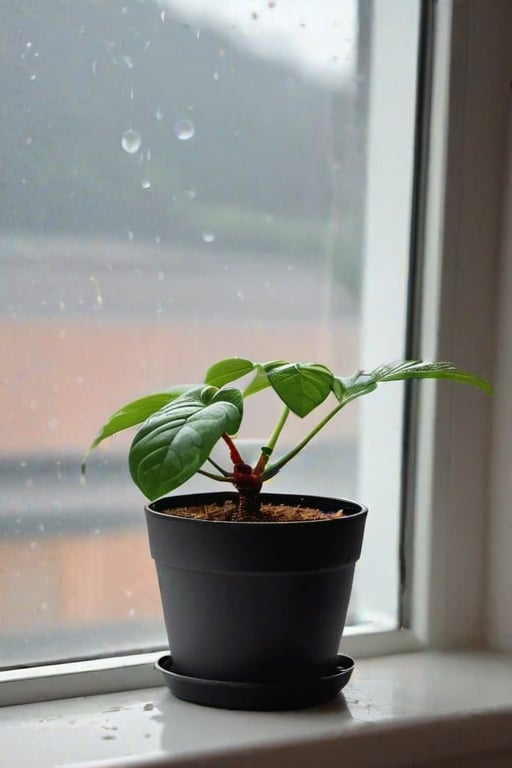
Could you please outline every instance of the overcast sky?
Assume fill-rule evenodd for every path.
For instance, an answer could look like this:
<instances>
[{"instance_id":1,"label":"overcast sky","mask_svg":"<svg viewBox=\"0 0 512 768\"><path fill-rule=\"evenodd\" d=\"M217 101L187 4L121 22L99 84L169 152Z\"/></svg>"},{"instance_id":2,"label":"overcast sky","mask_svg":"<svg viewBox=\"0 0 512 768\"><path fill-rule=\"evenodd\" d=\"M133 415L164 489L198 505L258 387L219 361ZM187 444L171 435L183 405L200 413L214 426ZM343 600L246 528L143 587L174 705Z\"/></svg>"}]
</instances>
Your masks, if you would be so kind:
<instances>
[{"instance_id":1,"label":"overcast sky","mask_svg":"<svg viewBox=\"0 0 512 768\"><path fill-rule=\"evenodd\" d=\"M357 12L357 0L159 0L162 9L170 9L184 20L195 25L200 29L202 25L215 28L231 38L236 46L248 48L260 55L285 62L306 76L319 78L333 85L340 84L353 74L356 50Z\"/></svg>"}]
</instances>

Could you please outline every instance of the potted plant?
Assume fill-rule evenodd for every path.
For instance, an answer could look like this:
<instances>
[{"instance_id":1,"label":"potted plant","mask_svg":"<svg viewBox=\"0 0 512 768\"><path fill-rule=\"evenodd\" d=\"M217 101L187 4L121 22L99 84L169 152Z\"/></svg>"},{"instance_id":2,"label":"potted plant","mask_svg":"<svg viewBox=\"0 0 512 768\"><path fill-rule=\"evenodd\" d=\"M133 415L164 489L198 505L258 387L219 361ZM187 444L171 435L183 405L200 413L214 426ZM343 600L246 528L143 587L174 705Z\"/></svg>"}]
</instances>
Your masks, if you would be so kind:
<instances>
[{"instance_id":1,"label":"potted plant","mask_svg":"<svg viewBox=\"0 0 512 768\"><path fill-rule=\"evenodd\" d=\"M141 424L129 449L129 468L133 480L150 502L145 508L151 552L155 560L172 657L163 657L158 664L171 690L181 699L230 708L267 709L303 707L330 699L344 686L353 670L352 659L338 655L356 562L360 554L367 510L364 505L350 500L260 492L264 483L279 473L348 403L375 390L379 383L426 378L451 380L471 384L490 394L492 388L486 381L445 362L399 361L345 378L337 376L325 365L279 361L256 363L239 357L219 361L207 370L203 384L176 387L133 401L114 413L101 428L83 460L104 439L124 429ZM274 428L252 466L245 461L234 439L242 423L245 400L270 388L282 406ZM280 454L277 443L289 418L307 416L325 402L321 417L294 447ZM232 488L219 493L166 496L198 473ZM218 442L225 443L227 462L212 458L212 451ZM242 378L243 388L232 386Z\"/></svg>"}]
</instances>

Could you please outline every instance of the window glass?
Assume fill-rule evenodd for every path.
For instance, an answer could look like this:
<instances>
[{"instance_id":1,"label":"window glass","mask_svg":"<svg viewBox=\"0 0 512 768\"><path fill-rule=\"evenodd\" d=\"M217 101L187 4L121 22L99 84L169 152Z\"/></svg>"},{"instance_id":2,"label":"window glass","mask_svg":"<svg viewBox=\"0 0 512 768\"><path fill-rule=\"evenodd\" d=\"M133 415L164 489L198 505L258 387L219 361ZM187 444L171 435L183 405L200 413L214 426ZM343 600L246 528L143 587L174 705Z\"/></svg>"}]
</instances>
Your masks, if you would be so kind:
<instances>
[{"instance_id":1,"label":"window glass","mask_svg":"<svg viewBox=\"0 0 512 768\"><path fill-rule=\"evenodd\" d=\"M3 666L124 652L166 645L156 580L147 547L142 498L127 476L126 455L131 435L122 435L91 458L86 484L80 481L80 459L100 423L122 403L171 384L198 382L209 364L224 356L319 361L344 374L382 361L360 359L367 208L370 77L374 35L371 3L364 0L273 1L207 0L74 0L13 0L0 8L0 68L2 136L0 230L0 335L3 354L0 439L0 647ZM359 407L354 404L272 483L269 489L365 498L359 484ZM260 404L250 401L243 443L247 452L270 432L277 410L264 396ZM364 590L358 589L351 613L353 623L364 619ZM397 67L415 69L406 47L392 51ZM296 419L283 437L283 449L308 426ZM183 490L213 489L203 477ZM405 105L404 120L414 123L414 101ZM401 287L406 276L398 270L387 277ZM399 432L402 411L398 400L392 414ZM399 300L392 310L404 317L405 301ZM397 520L397 499L388 500Z\"/></svg>"}]
</instances>

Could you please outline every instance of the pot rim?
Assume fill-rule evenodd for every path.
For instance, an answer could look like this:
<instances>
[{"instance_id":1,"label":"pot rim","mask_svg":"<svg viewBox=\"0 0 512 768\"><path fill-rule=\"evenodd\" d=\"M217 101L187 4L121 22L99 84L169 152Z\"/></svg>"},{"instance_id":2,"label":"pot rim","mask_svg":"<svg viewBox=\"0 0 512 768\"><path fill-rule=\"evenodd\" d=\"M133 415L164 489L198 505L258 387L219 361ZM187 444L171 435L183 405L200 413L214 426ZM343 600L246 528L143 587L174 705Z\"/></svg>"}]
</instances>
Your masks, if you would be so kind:
<instances>
[{"instance_id":1,"label":"pot rim","mask_svg":"<svg viewBox=\"0 0 512 768\"><path fill-rule=\"evenodd\" d=\"M317 524L342 524L349 519L353 520L360 517L365 517L368 513L368 507L360 502L343 497L324 496L317 494L283 493L265 492L261 494L262 500L268 502L274 500L278 503L280 498L284 501L292 499L311 500L312 503L307 505L314 507L314 499L321 499L325 501L334 501L341 506L348 505L354 509L346 516L329 519L280 521L243 521L221 520L209 520L201 518L185 517L154 509L153 505L162 503L169 500L175 501L179 499L183 500L182 506L205 503L198 499L212 498L211 503L221 499L237 498L237 493L232 491L213 491L211 492L187 493L174 495L165 495L146 504L145 509L146 513L158 517L191 522L197 524L201 523L226 526L247 526L252 525L260 527L267 526L295 526ZM179 504L173 504L174 508Z\"/></svg>"}]
</instances>

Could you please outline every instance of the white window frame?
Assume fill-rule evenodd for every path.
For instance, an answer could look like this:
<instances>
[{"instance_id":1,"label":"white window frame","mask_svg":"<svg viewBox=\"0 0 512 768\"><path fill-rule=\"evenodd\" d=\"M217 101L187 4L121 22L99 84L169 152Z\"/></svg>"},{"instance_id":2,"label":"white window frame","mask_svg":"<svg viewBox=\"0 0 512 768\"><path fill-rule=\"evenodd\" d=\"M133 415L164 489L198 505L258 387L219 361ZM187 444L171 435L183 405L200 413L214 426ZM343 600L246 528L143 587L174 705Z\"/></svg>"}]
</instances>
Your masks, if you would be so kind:
<instances>
[{"instance_id":1,"label":"white window frame","mask_svg":"<svg viewBox=\"0 0 512 768\"><path fill-rule=\"evenodd\" d=\"M493 401L469 389L423 383L418 392L418 420L413 443L415 458L408 475L403 555L408 571L408 592L402 598L410 629L354 635L344 638L343 649L359 658L422 648L455 648L476 645L512 651L512 619L509 554L512 549L512 516L508 507L512 489L506 459L512 447L512 431L509 427L507 374L512 371L512 344L499 345L511 339L512 309L505 299L512 291L512 231L508 224L502 241L503 204L512 210L512 191L504 198L505 176L512 140L509 134L509 83L512 71L512 51L509 42L512 25L512 5L505 0L438 0L431 5L434 19L429 142L423 149L426 161L423 190L423 212L418 238L425 264L417 290L422 299L419 315L415 318L418 355L433 359L451 359L494 380L497 394ZM0 704L17 703L158 685L162 683L152 666L159 653L139 655L18 670L0 674ZM500 285L501 310L496 312L496 289ZM508 602L504 607L500 598L508 593ZM500 350L494 361L494 345Z\"/></svg>"}]
</instances>

